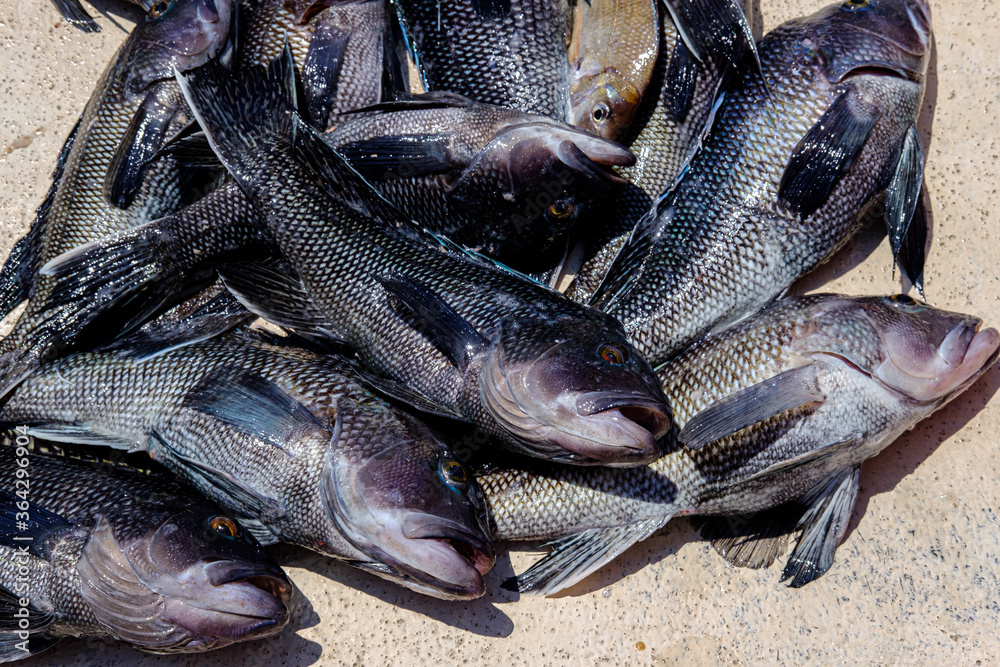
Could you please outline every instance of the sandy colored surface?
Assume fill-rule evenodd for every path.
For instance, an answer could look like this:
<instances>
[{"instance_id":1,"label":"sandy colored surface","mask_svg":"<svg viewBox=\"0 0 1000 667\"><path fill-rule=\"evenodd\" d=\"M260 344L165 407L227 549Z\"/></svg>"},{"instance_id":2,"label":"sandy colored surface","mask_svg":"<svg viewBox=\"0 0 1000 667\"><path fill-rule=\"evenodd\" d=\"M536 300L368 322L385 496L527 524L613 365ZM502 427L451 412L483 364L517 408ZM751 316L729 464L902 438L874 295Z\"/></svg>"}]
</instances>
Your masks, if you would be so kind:
<instances>
[{"instance_id":1,"label":"sandy colored surface","mask_svg":"<svg viewBox=\"0 0 1000 667\"><path fill-rule=\"evenodd\" d=\"M522 546L509 554L503 546L485 598L469 603L447 603L423 597L304 550L280 547L276 551L300 591L292 623L280 637L199 656L150 657L118 644L70 640L36 661L52 665L213 664L280 665L341 664L718 664L773 663L994 664L1000 655L1000 427L1000 369L993 368L970 390L863 466L860 497L847 536L828 575L796 591L778 582L780 567L759 571L735 569L719 558L684 519L555 599L521 598L498 587L513 572L521 572L537 557ZM934 219L933 242L926 271L927 296L932 305L979 315L991 326L1000 326L1000 200L996 167L1000 150L1000 8L991 0L932 1L936 45L921 126ZM4 0L0 5L0 34L5 62L0 69L0 257L26 230L47 189L59 148L88 99L90 90L126 33L102 15L102 33L87 36L64 23L47 0ZM883 233L871 228L827 266L802 281L801 290L884 295L900 290ZM766 28L828 4L821 0L763 0L762 14ZM100 8L121 12L112 0L96 0ZM130 27L129 19L112 16L121 26Z\"/></svg>"}]
</instances>

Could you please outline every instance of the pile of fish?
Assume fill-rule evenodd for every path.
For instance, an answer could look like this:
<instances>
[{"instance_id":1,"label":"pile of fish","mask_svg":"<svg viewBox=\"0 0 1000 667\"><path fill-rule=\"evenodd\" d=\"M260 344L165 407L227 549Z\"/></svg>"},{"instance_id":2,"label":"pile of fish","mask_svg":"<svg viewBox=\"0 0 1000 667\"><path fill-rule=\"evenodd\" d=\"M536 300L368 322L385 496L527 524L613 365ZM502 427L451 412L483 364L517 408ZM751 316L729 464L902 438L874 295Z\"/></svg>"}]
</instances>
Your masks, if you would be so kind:
<instances>
[{"instance_id":1,"label":"pile of fish","mask_svg":"<svg viewBox=\"0 0 1000 667\"><path fill-rule=\"evenodd\" d=\"M0 499L0 661L20 660L70 636L105 636L151 652L201 651L279 632L288 621L289 582L261 545L297 544L431 596L458 601L483 596L497 541L550 540L551 552L505 586L548 595L576 583L679 515L705 515L704 533L737 566L766 567L796 538L781 576L800 587L829 570L857 498L860 464L968 387L997 359L1000 334L975 317L938 310L904 295L783 297L795 280L833 255L874 215L883 217L896 264L922 296L927 232L921 140L917 129L931 42L930 12L925 0L845 0L755 38L754 7L720 0L145 0L145 15L114 57L59 156L51 189L0 272L0 315L27 304L0 348L0 452L5 458ZM63 15L87 31L98 27L75 0L56 0Z\"/></svg>"}]
</instances>

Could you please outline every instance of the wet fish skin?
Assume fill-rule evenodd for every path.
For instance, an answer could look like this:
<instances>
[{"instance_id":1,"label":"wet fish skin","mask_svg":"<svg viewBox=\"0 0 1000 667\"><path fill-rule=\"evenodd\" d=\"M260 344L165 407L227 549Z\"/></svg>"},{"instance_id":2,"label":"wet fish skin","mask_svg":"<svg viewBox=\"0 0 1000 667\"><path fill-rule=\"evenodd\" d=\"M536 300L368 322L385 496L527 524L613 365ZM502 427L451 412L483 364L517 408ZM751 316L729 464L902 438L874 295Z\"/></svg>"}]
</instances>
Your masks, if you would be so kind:
<instances>
[{"instance_id":1,"label":"wet fish skin","mask_svg":"<svg viewBox=\"0 0 1000 667\"><path fill-rule=\"evenodd\" d=\"M929 13L919 0L886 0L860 12L838 5L787 23L768 34L758 46L765 78L752 73L735 89L727 91L710 134L677 187L660 201L655 215L642 220L617 258L592 302L622 321L633 343L654 363L663 363L692 340L769 302L801 275L829 257L857 231L863 210L887 189L892 196L903 154L911 160L920 152L914 124L920 110L929 50Z\"/></svg>"},{"instance_id":2,"label":"wet fish skin","mask_svg":"<svg viewBox=\"0 0 1000 667\"><path fill-rule=\"evenodd\" d=\"M569 49L570 123L610 140L619 140L628 131L638 106L650 82L659 49L659 22L658 7L656 1L628 2L616 0L594 0L590 2L579 2L576 7Z\"/></svg>"},{"instance_id":3,"label":"wet fish skin","mask_svg":"<svg viewBox=\"0 0 1000 667\"><path fill-rule=\"evenodd\" d=\"M639 219L649 211L663 192L674 184L696 151L711 124L712 112L728 62L724 53L704 52L700 60L691 53L673 19L661 5L658 9L661 14L658 53L647 94L637 109L635 119L622 141L636 157L636 164L617 170L630 184L607 206L600 226L586 231L582 238L587 247L585 257L566 293L570 298L584 303L589 300L610 268L615 257ZM751 17L756 3L748 0L733 0Z\"/></svg>"},{"instance_id":4,"label":"wet fish skin","mask_svg":"<svg viewBox=\"0 0 1000 667\"><path fill-rule=\"evenodd\" d=\"M569 110L566 47L569 30L569 4L563 0L443 0L439 2L424 0L404 0L400 3L421 61L429 90L454 92L484 103L514 108L565 121Z\"/></svg>"},{"instance_id":5,"label":"wet fish skin","mask_svg":"<svg viewBox=\"0 0 1000 667\"><path fill-rule=\"evenodd\" d=\"M387 378L397 389L394 395L426 409L481 425L511 447L537 456L564 457L568 462L634 465L657 457L657 439L668 427L668 415L651 369L625 345L616 322L599 311L574 304L542 286L420 231L365 183L288 108L292 63L284 58L263 71L247 71L247 80L234 83L223 73L209 67L181 80L217 153L262 214L295 275L278 276L260 269L224 274L228 285L253 311L280 325L349 343L372 371ZM237 91L253 90L259 110L236 104Z\"/></svg>"},{"instance_id":6,"label":"wet fish skin","mask_svg":"<svg viewBox=\"0 0 1000 667\"><path fill-rule=\"evenodd\" d=\"M240 53L241 64L265 64L281 53L286 35L300 71L305 99L302 110L316 128L328 129L342 113L377 103L383 99L383 73L388 25L385 3L380 0L358 0L333 2L329 0L287 2L282 0L257 0Z\"/></svg>"},{"instance_id":7,"label":"wet fish skin","mask_svg":"<svg viewBox=\"0 0 1000 667\"><path fill-rule=\"evenodd\" d=\"M799 587L828 570L853 508L857 467L967 388L996 361L1000 335L994 328L980 329L980 319L930 308L905 297L852 297L817 295L779 300L758 313L700 341L657 370L681 430L662 459L646 467L627 470L579 469L537 464L479 475L498 540L558 539L553 552L520 578L521 589L549 594L575 583L678 515L746 515L795 501L825 512L800 526L793 507L783 532L805 530L783 576ZM842 532L821 533L827 519Z\"/></svg>"},{"instance_id":8,"label":"wet fish skin","mask_svg":"<svg viewBox=\"0 0 1000 667\"><path fill-rule=\"evenodd\" d=\"M410 213L421 226L523 271L539 260L575 226L593 217L596 207L624 183L607 167L632 163L633 157L624 148L543 116L497 106L481 104L454 94L430 94L374 107L372 112L346 119L323 138L395 205Z\"/></svg>"},{"instance_id":9,"label":"wet fish skin","mask_svg":"<svg viewBox=\"0 0 1000 667\"><path fill-rule=\"evenodd\" d=\"M174 159L163 160L147 171L132 169L137 159L188 122L186 106L173 79L173 67L183 70L202 64L222 51L227 41L232 7L231 0L175 0L170 10L157 19L141 21L116 54L95 89L57 169L58 180L40 211L31 233L36 236L30 255L19 258L32 269L23 272L30 275L52 258L79 245L171 213L192 200L196 175L179 168ZM56 356L73 343L74 336L89 323L94 314L81 309L82 302L51 310L47 301L55 281L35 274L27 294L29 305L10 333L0 344L0 395L7 392L45 357ZM134 183L125 183L131 202L125 210L107 203L101 183L113 164L119 164L132 178L144 173L139 188L133 192Z\"/></svg>"},{"instance_id":10,"label":"wet fish skin","mask_svg":"<svg viewBox=\"0 0 1000 667\"><path fill-rule=\"evenodd\" d=\"M483 576L493 564L494 555L480 490L450 450L414 417L392 407L369 391L346 359L337 355L320 355L259 334L244 332L163 352L157 356L126 349L71 355L46 366L20 386L0 414L3 421L28 425L30 433L47 434L48 439L142 450L233 513L262 543L289 542L332 556L418 591L444 599L478 598L484 591Z\"/></svg>"},{"instance_id":11,"label":"wet fish skin","mask_svg":"<svg viewBox=\"0 0 1000 667\"><path fill-rule=\"evenodd\" d=\"M17 660L46 649L67 636L104 637L124 641L140 650L157 653L200 652L242 641L276 635L287 623L291 583L259 543L224 512L196 494L191 488L159 474L145 474L112 465L78 461L46 453L46 444L7 429L0 436L0 490L0 555L0 625L17 628L18 599L28 597L31 617L29 652L20 651L15 632L0 632L0 657ZM14 521L19 511L30 516L27 528ZM25 594L22 564L28 572L29 596ZM27 469L30 488L17 474Z\"/></svg>"}]
</instances>

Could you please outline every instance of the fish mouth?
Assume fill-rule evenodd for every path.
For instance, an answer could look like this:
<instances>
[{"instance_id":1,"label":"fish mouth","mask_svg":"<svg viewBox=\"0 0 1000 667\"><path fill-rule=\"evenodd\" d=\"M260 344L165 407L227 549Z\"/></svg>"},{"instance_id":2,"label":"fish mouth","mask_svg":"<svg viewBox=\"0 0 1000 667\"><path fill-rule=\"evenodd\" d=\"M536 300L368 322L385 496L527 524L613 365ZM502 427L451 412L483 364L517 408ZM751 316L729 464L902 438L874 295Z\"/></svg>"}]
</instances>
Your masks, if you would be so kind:
<instances>
[{"instance_id":1,"label":"fish mouth","mask_svg":"<svg viewBox=\"0 0 1000 667\"><path fill-rule=\"evenodd\" d=\"M241 565L233 561L220 560L210 562L203 568L208 581L211 585L216 587L244 580L287 603L291 596L292 587L281 571L267 566L251 566Z\"/></svg>"},{"instance_id":2,"label":"fish mouth","mask_svg":"<svg viewBox=\"0 0 1000 667\"><path fill-rule=\"evenodd\" d=\"M489 541L483 539L456 523L442 518L420 513L412 513L403 519L402 531L404 536L410 539L438 541L454 550L458 555L464 559L482 575L487 574L495 562L495 549Z\"/></svg>"},{"instance_id":3,"label":"fish mouth","mask_svg":"<svg viewBox=\"0 0 1000 667\"><path fill-rule=\"evenodd\" d=\"M577 408L579 415L587 417L612 412L639 425L657 439L663 437L670 428L672 421L669 413L664 404L644 397L636 397L613 395L602 392L593 392L579 397L577 401Z\"/></svg>"},{"instance_id":4,"label":"fish mouth","mask_svg":"<svg viewBox=\"0 0 1000 667\"><path fill-rule=\"evenodd\" d=\"M636 160L635 156L620 144L573 127L549 122L520 123L509 126L491 140L490 145L507 146L512 154L517 145L523 146L517 163L523 164L528 155L539 156L553 155L565 166L584 177L614 184L622 184L627 182L609 168L617 166L632 166ZM484 147L481 154L486 152Z\"/></svg>"},{"instance_id":5,"label":"fish mouth","mask_svg":"<svg viewBox=\"0 0 1000 667\"><path fill-rule=\"evenodd\" d=\"M206 595L168 596L164 602L162 618L183 628L197 636L211 639L204 642L204 648L214 648L252 637L258 638L277 634L289 621L288 602L291 596L291 585L283 574L275 573L274 568L249 566L226 560L220 560L202 564L201 573L210 587Z\"/></svg>"},{"instance_id":6,"label":"fish mouth","mask_svg":"<svg viewBox=\"0 0 1000 667\"><path fill-rule=\"evenodd\" d=\"M579 173L584 174L594 179L601 180L618 185L622 185L628 182L624 178L609 169L603 168L598 165L618 165L629 166L635 163L635 157L630 153L631 160L614 162L609 160L605 162L600 162L586 153L575 142L566 140L559 145L556 154L560 161L568 167ZM602 155L602 159L608 159Z\"/></svg>"},{"instance_id":7,"label":"fish mouth","mask_svg":"<svg viewBox=\"0 0 1000 667\"><path fill-rule=\"evenodd\" d=\"M880 62L876 63L866 63L850 69L843 73L835 82L839 83L850 77L861 76L878 76L895 78L918 84L922 84L924 80L924 75L922 71L915 70L907 68L896 63Z\"/></svg>"},{"instance_id":8,"label":"fish mouth","mask_svg":"<svg viewBox=\"0 0 1000 667\"><path fill-rule=\"evenodd\" d=\"M550 434L551 439L584 460L573 461L584 465L597 464L612 467L631 467L655 461L661 453L660 439L670 430L672 422L667 406L643 397L615 396L598 392L582 395L576 402L576 419L570 420L568 426L553 426L556 430Z\"/></svg>"},{"instance_id":9,"label":"fish mouth","mask_svg":"<svg viewBox=\"0 0 1000 667\"><path fill-rule=\"evenodd\" d=\"M411 587L444 599L467 599L479 597L485 593L485 575L495 563L495 550L491 542L454 521L421 512L412 512L404 516L399 527L401 534L411 546L420 552L421 568L417 568L393 558L385 557L383 561L411 577L413 581Z\"/></svg>"}]
</instances>

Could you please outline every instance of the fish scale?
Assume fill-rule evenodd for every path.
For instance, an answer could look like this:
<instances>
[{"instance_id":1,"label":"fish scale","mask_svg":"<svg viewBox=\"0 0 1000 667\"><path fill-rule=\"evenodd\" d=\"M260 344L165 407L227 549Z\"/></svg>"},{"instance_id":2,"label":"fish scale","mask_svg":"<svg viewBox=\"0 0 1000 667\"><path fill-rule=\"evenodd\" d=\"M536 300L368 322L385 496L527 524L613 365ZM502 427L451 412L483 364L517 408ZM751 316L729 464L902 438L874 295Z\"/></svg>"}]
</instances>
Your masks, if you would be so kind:
<instances>
[{"instance_id":1,"label":"fish scale","mask_svg":"<svg viewBox=\"0 0 1000 667\"><path fill-rule=\"evenodd\" d=\"M617 257L594 301L622 322L632 341L654 364L665 361L693 339L720 325L760 308L787 288L796 278L829 257L851 237L862 223L860 214L886 189L897 150L919 111L924 85L901 78L859 73L837 82L828 71L842 60L882 62L888 58L883 50L898 49L901 59L924 73L927 53L914 57L887 40L882 50L863 44L870 33L859 32L860 38L823 31L831 21L831 8L808 18L790 22L769 33L759 45L763 76L751 73L733 90L728 91L715 119L711 133L677 187L659 205L656 217L643 222ZM793 150L836 102L856 111L877 110L877 119L849 169L840 176L822 207L803 217L779 198L779 186ZM825 40L822 48L833 49L833 61L829 69L802 42ZM910 32L910 40L922 39L919 28L896 24L891 29Z\"/></svg>"},{"instance_id":2,"label":"fish scale","mask_svg":"<svg viewBox=\"0 0 1000 667\"><path fill-rule=\"evenodd\" d=\"M481 102L515 108L565 121L568 113L568 66L566 48L569 24L568 3L563 0L510 0L500 18L484 17L477 14L477 4L488 4L464 0L403 0L401 4L426 76L429 89L455 92Z\"/></svg>"}]
</instances>

